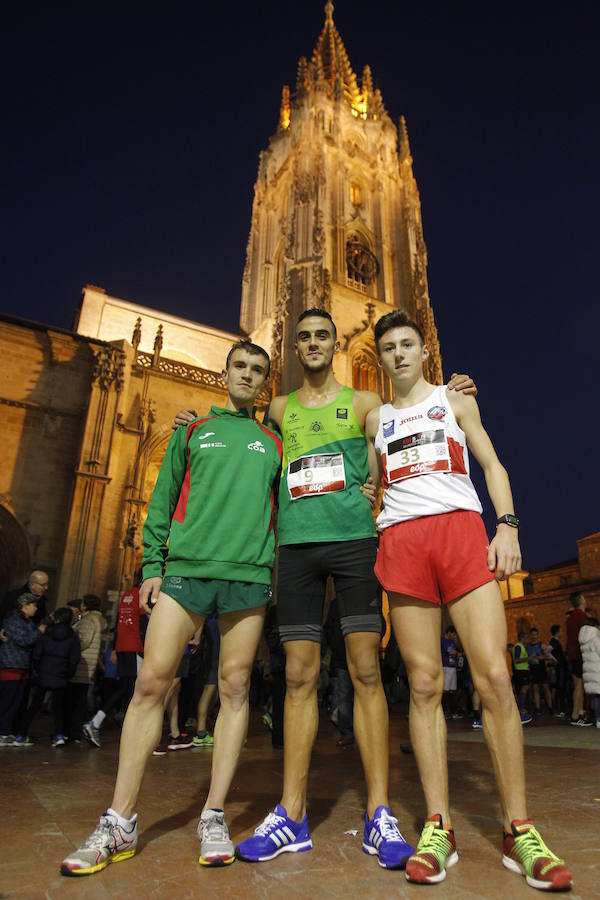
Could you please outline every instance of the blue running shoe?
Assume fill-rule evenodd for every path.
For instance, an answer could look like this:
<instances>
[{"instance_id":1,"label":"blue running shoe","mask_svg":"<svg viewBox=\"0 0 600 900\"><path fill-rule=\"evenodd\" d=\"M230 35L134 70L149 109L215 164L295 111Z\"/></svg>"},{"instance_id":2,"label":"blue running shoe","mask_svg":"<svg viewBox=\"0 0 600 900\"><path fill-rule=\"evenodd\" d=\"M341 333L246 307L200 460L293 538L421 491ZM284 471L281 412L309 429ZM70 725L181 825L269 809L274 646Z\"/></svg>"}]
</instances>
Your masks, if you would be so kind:
<instances>
[{"instance_id":1,"label":"blue running shoe","mask_svg":"<svg viewBox=\"0 0 600 900\"><path fill-rule=\"evenodd\" d=\"M391 815L390 809L380 805L376 810L373 819L369 820L367 813L365 817L364 838L362 848L365 853L378 856L379 865L385 868L392 869L404 868L409 858L414 852L414 848L405 841L397 826L397 819Z\"/></svg>"},{"instance_id":2,"label":"blue running shoe","mask_svg":"<svg viewBox=\"0 0 600 900\"><path fill-rule=\"evenodd\" d=\"M521 710L520 715L521 724L524 725L531 723L533 720L533 716L526 712L522 711Z\"/></svg>"},{"instance_id":3,"label":"blue running shoe","mask_svg":"<svg viewBox=\"0 0 600 900\"><path fill-rule=\"evenodd\" d=\"M288 818L285 808L278 803L273 812L269 813L262 823L255 830L254 835L237 845L235 852L236 858L251 862L260 862L272 859L284 852L300 852L312 849L307 816L299 823Z\"/></svg>"}]
</instances>

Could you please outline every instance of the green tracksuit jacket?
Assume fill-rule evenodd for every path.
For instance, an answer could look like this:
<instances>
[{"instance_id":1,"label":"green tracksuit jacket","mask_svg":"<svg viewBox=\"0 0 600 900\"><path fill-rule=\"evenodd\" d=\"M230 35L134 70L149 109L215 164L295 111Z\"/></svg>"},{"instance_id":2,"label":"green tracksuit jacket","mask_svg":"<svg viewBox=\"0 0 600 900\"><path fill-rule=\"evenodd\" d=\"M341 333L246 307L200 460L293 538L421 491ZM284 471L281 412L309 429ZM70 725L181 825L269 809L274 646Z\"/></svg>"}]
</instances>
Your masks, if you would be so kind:
<instances>
[{"instance_id":1,"label":"green tracksuit jacket","mask_svg":"<svg viewBox=\"0 0 600 900\"><path fill-rule=\"evenodd\" d=\"M168 575L270 584L274 561L275 541L272 518L275 486L279 475L282 452L281 442L275 434L242 411L211 407L209 414L175 431L168 445L151 499L144 528L143 578Z\"/></svg>"}]
</instances>

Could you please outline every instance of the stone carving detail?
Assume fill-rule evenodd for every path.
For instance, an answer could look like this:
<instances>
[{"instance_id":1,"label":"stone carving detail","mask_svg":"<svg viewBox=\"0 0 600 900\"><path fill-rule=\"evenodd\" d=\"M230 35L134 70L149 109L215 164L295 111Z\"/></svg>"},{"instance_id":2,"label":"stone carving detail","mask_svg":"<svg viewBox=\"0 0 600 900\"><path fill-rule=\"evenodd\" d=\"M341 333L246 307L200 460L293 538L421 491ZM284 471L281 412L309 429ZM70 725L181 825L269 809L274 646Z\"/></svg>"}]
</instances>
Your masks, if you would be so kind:
<instances>
[{"instance_id":1,"label":"stone carving detail","mask_svg":"<svg viewBox=\"0 0 600 900\"><path fill-rule=\"evenodd\" d=\"M352 340L360 334L366 333L369 329L373 330L373 325L376 313L376 307L374 303L369 301L365 305L365 309L366 319L362 319L362 327L360 326L354 329L351 333L344 335L345 342L343 348L346 352Z\"/></svg>"},{"instance_id":2,"label":"stone carving detail","mask_svg":"<svg viewBox=\"0 0 600 900\"><path fill-rule=\"evenodd\" d=\"M164 375L190 381L199 385L224 392L226 388L221 373L208 370L181 362L161 357L157 365L153 367L154 355L139 351L136 363L137 369L153 369ZM267 396L269 392L261 392L258 399L262 401L263 395ZM152 417L155 412L151 411Z\"/></svg>"},{"instance_id":3,"label":"stone carving detail","mask_svg":"<svg viewBox=\"0 0 600 900\"><path fill-rule=\"evenodd\" d=\"M295 260L296 223L296 212L294 208L290 216L288 229L283 228L284 240L284 257L291 261Z\"/></svg>"},{"instance_id":4,"label":"stone carving detail","mask_svg":"<svg viewBox=\"0 0 600 900\"><path fill-rule=\"evenodd\" d=\"M428 305L417 310L417 322L423 332L425 342L430 354L425 365L428 380L432 383L437 384L443 384L443 375L441 355L439 349L439 344L437 328L435 324L433 309Z\"/></svg>"},{"instance_id":5,"label":"stone carving detail","mask_svg":"<svg viewBox=\"0 0 600 900\"><path fill-rule=\"evenodd\" d=\"M123 381L125 361L124 353L116 348L103 347L98 350L95 356L95 362L92 374L92 382L98 385L102 391L108 392L114 383L116 392L120 392L123 386Z\"/></svg>"},{"instance_id":6,"label":"stone carving detail","mask_svg":"<svg viewBox=\"0 0 600 900\"><path fill-rule=\"evenodd\" d=\"M283 276L281 284L278 298L274 308L273 317L271 355L271 376L273 384L277 385L281 376L283 339L285 325L285 321L289 313L289 302L291 298L291 276L289 272Z\"/></svg>"},{"instance_id":7,"label":"stone carving detail","mask_svg":"<svg viewBox=\"0 0 600 900\"><path fill-rule=\"evenodd\" d=\"M331 278L329 270L323 266L322 262L314 262L312 268L311 291L311 305L322 308L330 312L331 310Z\"/></svg>"},{"instance_id":8,"label":"stone carving detail","mask_svg":"<svg viewBox=\"0 0 600 900\"><path fill-rule=\"evenodd\" d=\"M251 275L251 266L252 244L253 226L248 239L246 251L246 258L242 278L243 284L249 284Z\"/></svg>"},{"instance_id":9,"label":"stone carving detail","mask_svg":"<svg viewBox=\"0 0 600 900\"><path fill-rule=\"evenodd\" d=\"M142 333L142 319L138 316L136 320L132 336L132 344L133 347L136 352L138 348L141 341Z\"/></svg>"},{"instance_id":10,"label":"stone carving detail","mask_svg":"<svg viewBox=\"0 0 600 900\"><path fill-rule=\"evenodd\" d=\"M325 234L323 226L323 212L316 206L314 212L313 235L313 258L322 257L325 244Z\"/></svg>"}]
</instances>

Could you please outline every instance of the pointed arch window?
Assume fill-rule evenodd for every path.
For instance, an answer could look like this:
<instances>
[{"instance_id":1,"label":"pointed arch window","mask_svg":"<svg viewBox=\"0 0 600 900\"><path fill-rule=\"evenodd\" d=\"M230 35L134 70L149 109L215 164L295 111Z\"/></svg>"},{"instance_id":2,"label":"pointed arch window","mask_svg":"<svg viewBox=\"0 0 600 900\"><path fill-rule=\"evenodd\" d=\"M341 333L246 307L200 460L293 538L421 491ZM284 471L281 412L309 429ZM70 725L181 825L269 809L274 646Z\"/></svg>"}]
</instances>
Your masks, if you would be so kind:
<instances>
[{"instance_id":1,"label":"pointed arch window","mask_svg":"<svg viewBox=\"0 0 600 900\"><path fill-rule=\"evenodd\" d=\"M377 358L374 352L365 347L359 347L352 355L352 387L359 391L373 391L387 402L392 396L390 381L383 373L383 369L377 364Z\"/></svg>"},{"instance_id":2,"label":"pointed arch window","mask_svg":"<svg viewBox=\"0 0 600 900\"><path fill-rule=\"evenodd\" d=\"M379 365L374 352L364 346L356 350L352 356L352 380L354 389L372 391L379 394L387 403L391 397L391 388L389 380L384 374L382 369Z\"/></svg>"}]
</instances>

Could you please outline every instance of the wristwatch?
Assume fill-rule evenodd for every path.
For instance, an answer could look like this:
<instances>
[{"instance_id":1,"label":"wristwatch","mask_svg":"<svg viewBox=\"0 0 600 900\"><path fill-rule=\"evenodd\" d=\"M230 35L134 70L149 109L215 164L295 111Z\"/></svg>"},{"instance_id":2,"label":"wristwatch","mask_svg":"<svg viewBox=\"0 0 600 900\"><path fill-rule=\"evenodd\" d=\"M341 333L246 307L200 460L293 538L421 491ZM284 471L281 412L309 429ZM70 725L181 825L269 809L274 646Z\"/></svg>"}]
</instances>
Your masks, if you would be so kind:
<instances>
[{"instance_id":1,"label":"wristwatch","mask_svg":"<svg viewBox=\"0 0 600 900\"><path fill-rule=\"evenodd\" d=\"M496 522L496 525L505 524L515 528L519 528L519 521L518 517L512 514L506 514L499 517Z\"/></svg>"}]
</instances>

